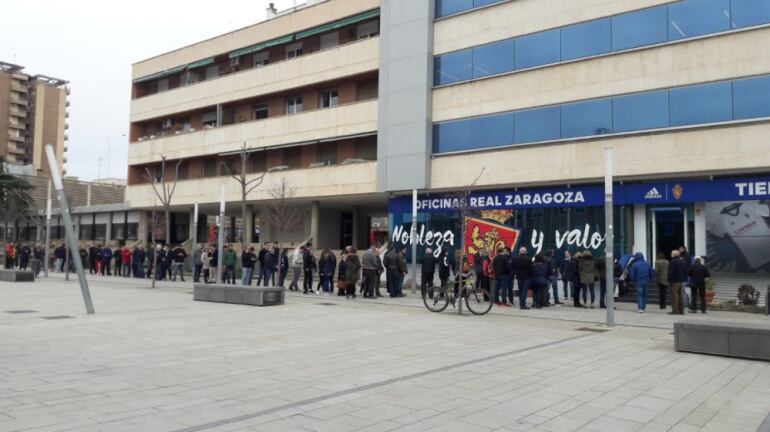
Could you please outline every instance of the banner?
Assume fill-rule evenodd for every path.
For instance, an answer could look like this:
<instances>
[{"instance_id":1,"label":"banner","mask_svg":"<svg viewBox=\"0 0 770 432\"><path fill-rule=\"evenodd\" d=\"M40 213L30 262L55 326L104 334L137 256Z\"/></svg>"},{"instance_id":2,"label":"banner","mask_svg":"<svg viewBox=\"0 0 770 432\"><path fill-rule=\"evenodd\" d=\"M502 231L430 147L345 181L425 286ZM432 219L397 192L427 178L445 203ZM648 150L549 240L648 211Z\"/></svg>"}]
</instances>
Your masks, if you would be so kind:
<instances>
[{"instance_id":1,"label":"banner","mask_svg":"<svg viewBox=\"0 0 770 432\"><path fill-rule=\"evenodd\" d=\"M465 245L465 252L471 265L474 265L474 255L482 250L488 250L491 259L496 255L499 248L503 247L507 247L514 250L520 237L520 231L513 228L493 223L485 220L474 218L466 218Z\"/></svg>"}]
</instances>

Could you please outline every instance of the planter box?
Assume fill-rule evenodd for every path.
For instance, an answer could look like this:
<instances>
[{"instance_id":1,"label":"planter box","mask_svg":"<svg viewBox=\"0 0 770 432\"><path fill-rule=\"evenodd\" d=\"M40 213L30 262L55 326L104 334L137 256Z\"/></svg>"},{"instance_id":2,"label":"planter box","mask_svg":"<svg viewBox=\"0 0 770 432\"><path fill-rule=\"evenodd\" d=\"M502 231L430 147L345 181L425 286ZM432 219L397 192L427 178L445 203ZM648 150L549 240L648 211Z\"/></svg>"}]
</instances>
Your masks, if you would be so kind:
<instances>
[{"instance_id":1,"label":"planter box","mask_svg":"<svg viewBox=\"0 0 770 432\"><path fill-rule=\"evenodd\" d=\"M13 282L34 282L35 275L32 271L10 270L0 270L0 281Z\"/></svg>"},{"instance_id":2,"label":"planter box","mask_svg":"<svg viewBox=\"0 0 770 432\"><path fill-rule=\"evenodd\" d=\"M268 306L281 305L285 303L285 289L277 287L260 287L233 285L212 284L194 284L194 301L202 301L259 306Z\"/></svg>"},{"instance_id":3,"label":"planter box","mask_svg":"<svg viewBox=\"0 0 770 432\"><path fill-rule=\"evenodd\" d=\"M683 321L674 324L674 337L675 350L689 352L770 361L770 323L764 324L751 324L732 322Z\"/></svg>"}]
</instances>

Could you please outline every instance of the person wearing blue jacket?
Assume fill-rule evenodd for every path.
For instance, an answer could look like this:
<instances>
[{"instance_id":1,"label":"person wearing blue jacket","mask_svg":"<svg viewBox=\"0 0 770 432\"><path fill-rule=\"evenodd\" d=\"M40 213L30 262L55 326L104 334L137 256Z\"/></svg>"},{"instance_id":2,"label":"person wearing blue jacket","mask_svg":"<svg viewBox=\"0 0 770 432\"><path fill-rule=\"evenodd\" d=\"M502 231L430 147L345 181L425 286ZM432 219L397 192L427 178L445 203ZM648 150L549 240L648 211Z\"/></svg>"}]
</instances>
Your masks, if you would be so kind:
<instances>
[{"instance_id":1,"label":"person wearing blue jacket","mask_svg":"<svg viewBox=\"0 0 770 432\"><path fill-rule=\"evenodd\" d=\"M646 262L642 253L638 251L634 256L634 261L632 265L629 277L635 284L637 291L638 313L644 313L646 309L648 289L649 284L654 280L654 275L652 267Z\"/></svg>"}]
</instances>

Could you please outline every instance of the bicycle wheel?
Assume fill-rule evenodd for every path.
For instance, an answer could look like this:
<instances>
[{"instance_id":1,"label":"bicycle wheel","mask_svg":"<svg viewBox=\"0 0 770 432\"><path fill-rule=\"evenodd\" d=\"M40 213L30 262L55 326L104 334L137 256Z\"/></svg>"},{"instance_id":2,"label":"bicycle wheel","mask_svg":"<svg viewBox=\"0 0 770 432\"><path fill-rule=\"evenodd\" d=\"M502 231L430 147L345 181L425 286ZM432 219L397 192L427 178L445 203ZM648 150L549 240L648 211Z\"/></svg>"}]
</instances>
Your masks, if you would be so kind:
<instances>
[{"instance_id":1,"label":"bicycle wheel","mask_svg":"<svg viewBox=\"0 0 770 432\"><path fill-rule=\"evenodd\" d=\"M489 312L492 306L492 300L487 290L485 289L480 288L476 289L467 289L465 299L467 308L472 313L476 315L483 315Z\"/></svg>"},{"instance_id":2,"label":"bicycle wheel","mask_svg":"<svg viewBox=\"0 0 770 432\"><path fill-rule=\"evenodd\" d=\"M428 295L426 295L422 298L426 308L432 312L441 312L447 308L449 300L448 296L447 287L436 289L431 288L427 294L432 293L433 295L433 299Z\"/></svg>"}]
</instances>

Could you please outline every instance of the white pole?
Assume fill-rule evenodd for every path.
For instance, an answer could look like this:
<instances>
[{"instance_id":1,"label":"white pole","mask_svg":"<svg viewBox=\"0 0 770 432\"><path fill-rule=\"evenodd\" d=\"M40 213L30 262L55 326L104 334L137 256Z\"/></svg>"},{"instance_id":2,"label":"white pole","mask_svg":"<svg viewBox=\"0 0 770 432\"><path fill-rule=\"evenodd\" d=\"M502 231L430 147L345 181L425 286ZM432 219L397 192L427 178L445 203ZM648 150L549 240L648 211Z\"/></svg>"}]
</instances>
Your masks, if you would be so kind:
<instances>
[{"instance_id":1,"label":"white pole","mask_svg":"<svg viewBox=\"0 0 770 432\"><path fill-rule=\"evenodd\" d=\"M44 268L44 275L46 278L49 277L49 268L48 268L50 249L50 233L51 211L52 206L51 191L51 183L49 180L48 184L47 195L46 218L45 244L44 247L44 262L40 264L42 264Z\"/></svg>"},{"instance_id":2,"label":"white pole","mask_svg":"<svg viewBox=\"0 0 770 432\"><path fill-rule=\"evenodd\" d=\"M411 290L412 294L416 294L417 260L417 191L415 188L412 192L412 222L411 231L412 253L412 260L411 264L412 270L412 283Z\"/></svg>"},{"instance_id":3,"label":"white pole","mask_svg":"<svg viewBox=\"0 0 770 432\"><path fill-rule=\"evenodd\" d=\"M197 241L198 219L198 202L194 202L193 221L193 233L192 240L193 242L192 247L193 251L196 249L197 245Z\"/></svg>"},{"instance_id":4,"label":"white pole","mask_svg":"<svg viewBox=\"0 0 770 432\"><path fill-rule=\"evenodd\" d=\"M605 225L606 229L605 246L605 279L606 291L605 289L607 312L607 326L615 326L614 309L614 256L613 205L613 188L612 159L613 155L611 147L605 147L604 151L605 167Z\"/></svg>"},{"instance_id":5,"label":"white pole","mask_svg":"<svg viewBox=\"0 0 770 432\"><path fill-rule=\"evenodd\" d=\"M218 245L218 253L217 272L216 279L219 284L224 284L223 278L224 256L223 256L225 219L225 187L223 183L220 187L220 209L219 222Z\"/></svg>"}]
</instances>

